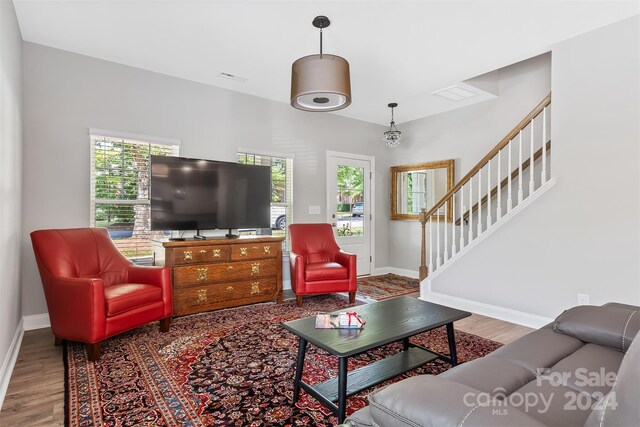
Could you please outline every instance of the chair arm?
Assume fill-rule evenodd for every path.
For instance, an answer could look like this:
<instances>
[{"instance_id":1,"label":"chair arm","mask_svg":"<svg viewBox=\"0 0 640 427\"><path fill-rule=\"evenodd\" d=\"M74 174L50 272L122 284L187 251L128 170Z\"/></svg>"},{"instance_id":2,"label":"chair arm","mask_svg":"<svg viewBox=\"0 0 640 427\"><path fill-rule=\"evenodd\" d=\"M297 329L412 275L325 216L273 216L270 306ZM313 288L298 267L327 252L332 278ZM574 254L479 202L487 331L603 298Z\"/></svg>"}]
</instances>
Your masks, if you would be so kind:
<instances>
[{"instance_id":1,"label":"chair arm","mask_svg":"<svg viewBox=\"0 0 640 427\"><path fill-rule=\"evenodd\" d=\"M165 317L171 316L173 312L171 268L167 267L157 267L132 265L128 267L128 281L132 283L136 283L156 285L162 288L162 292L165 309Z\"/></svg>"},{"instance_id":2,"label":"chair arm","mask_svg":"<svg viewBox=\"0 0 640 427\"><path fill-rule=\"evenodd\" d=\"M106 334L106 321L104 287L102 279L92 278L52 277L46 293L46 298L52 330L55 336L60 338L89 343L93 343L104 339Z\"/></svg>"},{"instance_id":3,"label":"chair arm","mask_svg":"<svg viewBox=\"0 0 640 427\"><path fill-rule=\"evenodd\" d=\"M335 261L345 267L351 270L352 266L354 272L357 261L357 257L355 254L344 252L343 250L339 250L335 255Z\"/></svg>"},{"instance_id":4,"label":"chair arm","mask_svg":"<svg viewBox=\"0 0 640 427\"><path fill-rule=\"evenodd\" d=\"M352 415L354 426L366 425L367 417L372 420L372 425L389 426L463 426L467 427L480 426L508 427L506 426L537 427L545 425L524 412L510 405L506 401L494 399L488 394L462 384L439 377L428 375L422 375L406 379L374 392L369 395L370 410L368 414L363 411L360 417L360 410Z\"/></svg>"},{"instance_id":5,"label":"chair arm","mask_svg":"<svg viewBox=\"0 0 640 427\"><path fill-rule=\"evenodd\" d=\"M357 256L354 254L345 252L341 250L335 254L335 261L348 269L349 291L357 291Z\"/></svg>"},{"instance_id":6,"label":"chair arm","mask_svg":"<svg viewBox=\"0 0 640 427\"><path fill-rule=\"evenodd\" d=\"M294 293L304 292L306 259L303 255L290 252L289 256L290 260L291 286Z\"/></svg>"}]
</instances>

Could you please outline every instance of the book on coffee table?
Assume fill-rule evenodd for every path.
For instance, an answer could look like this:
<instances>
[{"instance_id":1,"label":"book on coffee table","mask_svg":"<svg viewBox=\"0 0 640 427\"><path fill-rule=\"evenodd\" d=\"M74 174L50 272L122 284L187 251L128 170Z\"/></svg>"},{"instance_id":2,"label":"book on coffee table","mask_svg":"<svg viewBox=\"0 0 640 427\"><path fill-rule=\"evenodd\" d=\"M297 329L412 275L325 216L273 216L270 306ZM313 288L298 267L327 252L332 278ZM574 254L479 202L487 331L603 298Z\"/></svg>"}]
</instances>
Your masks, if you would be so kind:
<instances>
[{"instance_id":1,"label":"book on coffee table","mask_svg":"<svg viewBox=\"0 0 640 427\"><path fill-rule=\"evenodd\" d=\"M320 329L362 329L366 322L359 318L356 312L342 312L344 313L332 314L317 314L315 321L315 328Z\"/></svg>"}]
</instances>

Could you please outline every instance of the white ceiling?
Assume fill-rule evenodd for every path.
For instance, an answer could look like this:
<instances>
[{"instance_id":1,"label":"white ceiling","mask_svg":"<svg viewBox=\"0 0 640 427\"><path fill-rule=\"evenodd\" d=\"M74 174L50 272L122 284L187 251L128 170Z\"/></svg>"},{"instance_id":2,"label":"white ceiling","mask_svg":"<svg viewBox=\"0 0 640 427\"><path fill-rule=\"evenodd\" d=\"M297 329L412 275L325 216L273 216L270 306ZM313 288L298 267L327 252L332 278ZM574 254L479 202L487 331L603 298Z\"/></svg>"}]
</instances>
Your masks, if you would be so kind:
<instances>
[{"instance_id":1,"label":"white ceiling","mask_svg":"<svg viewBox=\"0 0 640 427\"><path fill-rule=\"evenodd\" d=\"M279 101L289 103L291 63L298 58L319 51L319 32L310 23L316 15L325 14L332 24L324 33L324 52L343 56L350 62L353 104L344 110L332 113L387 126L390 119L389 102L398 102L395 113L396 123L402 123L488 98L486 94L457 103L430 94L435 91L548 51L557 42L640 13L638 1L359 1L287 1L91 0L14 0L23 40ZM217 77L221 71L249 78L244 83Z\"/></svg>"}]
</instances>

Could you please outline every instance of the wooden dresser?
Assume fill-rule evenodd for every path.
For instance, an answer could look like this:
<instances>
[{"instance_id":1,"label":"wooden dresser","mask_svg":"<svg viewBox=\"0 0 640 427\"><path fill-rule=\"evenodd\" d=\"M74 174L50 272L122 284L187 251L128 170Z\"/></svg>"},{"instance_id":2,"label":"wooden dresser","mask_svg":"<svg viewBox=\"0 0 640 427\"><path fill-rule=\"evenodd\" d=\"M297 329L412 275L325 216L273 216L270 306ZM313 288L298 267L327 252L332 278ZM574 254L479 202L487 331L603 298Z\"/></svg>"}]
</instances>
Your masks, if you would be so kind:
<instances>
[{"instance_id":1,"label":"wooden dresser","mask_svg":"<svg viewBox=\"0 0 640 427\"><path fill-rule=\"evenodd\" d=\"M187 239L186 241L153 241L154 265L172 267L174 317L217 309L275 300L282 303L282 245L283 237L261 236L244 236L237 239L211 238L204 240Z\"/></svg>"}]
</instances>

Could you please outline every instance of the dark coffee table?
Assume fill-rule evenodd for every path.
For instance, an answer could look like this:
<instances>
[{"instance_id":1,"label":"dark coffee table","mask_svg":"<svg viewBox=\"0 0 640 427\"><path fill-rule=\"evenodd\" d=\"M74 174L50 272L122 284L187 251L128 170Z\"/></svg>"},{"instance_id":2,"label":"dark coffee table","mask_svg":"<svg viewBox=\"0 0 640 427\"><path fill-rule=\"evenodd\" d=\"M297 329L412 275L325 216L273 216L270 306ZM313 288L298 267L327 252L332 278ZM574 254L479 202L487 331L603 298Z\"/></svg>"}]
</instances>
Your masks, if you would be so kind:
<instances>
[{"instance_id":1,"label":"dark coffee table","mask_svg":"<svg viewBox=\"0 0 640 427\"><path fill-rule=\"evenodd\" d=\"M455 365L457 361L453 322L472 315L471 313L408 297L399 297L359 306L353 308L366 323L362 330L346 329L315 329L315 316L283 323L283 327L299 337L299 344L294 386L293 403L298 402L300 387L331 410L338 418L339 424L345 420L347 397L438 358ZM338 357L339 363L338 377L330 379L322 383L311 385L302 381L303 366L308 342ZM347 373L347 362L348 358L396 341L403 341L404 349L399 353ZM446 356L410 342L409 338L420 333L428 331L446 325L450 356Z\"/></svg>"}]
</instances>

